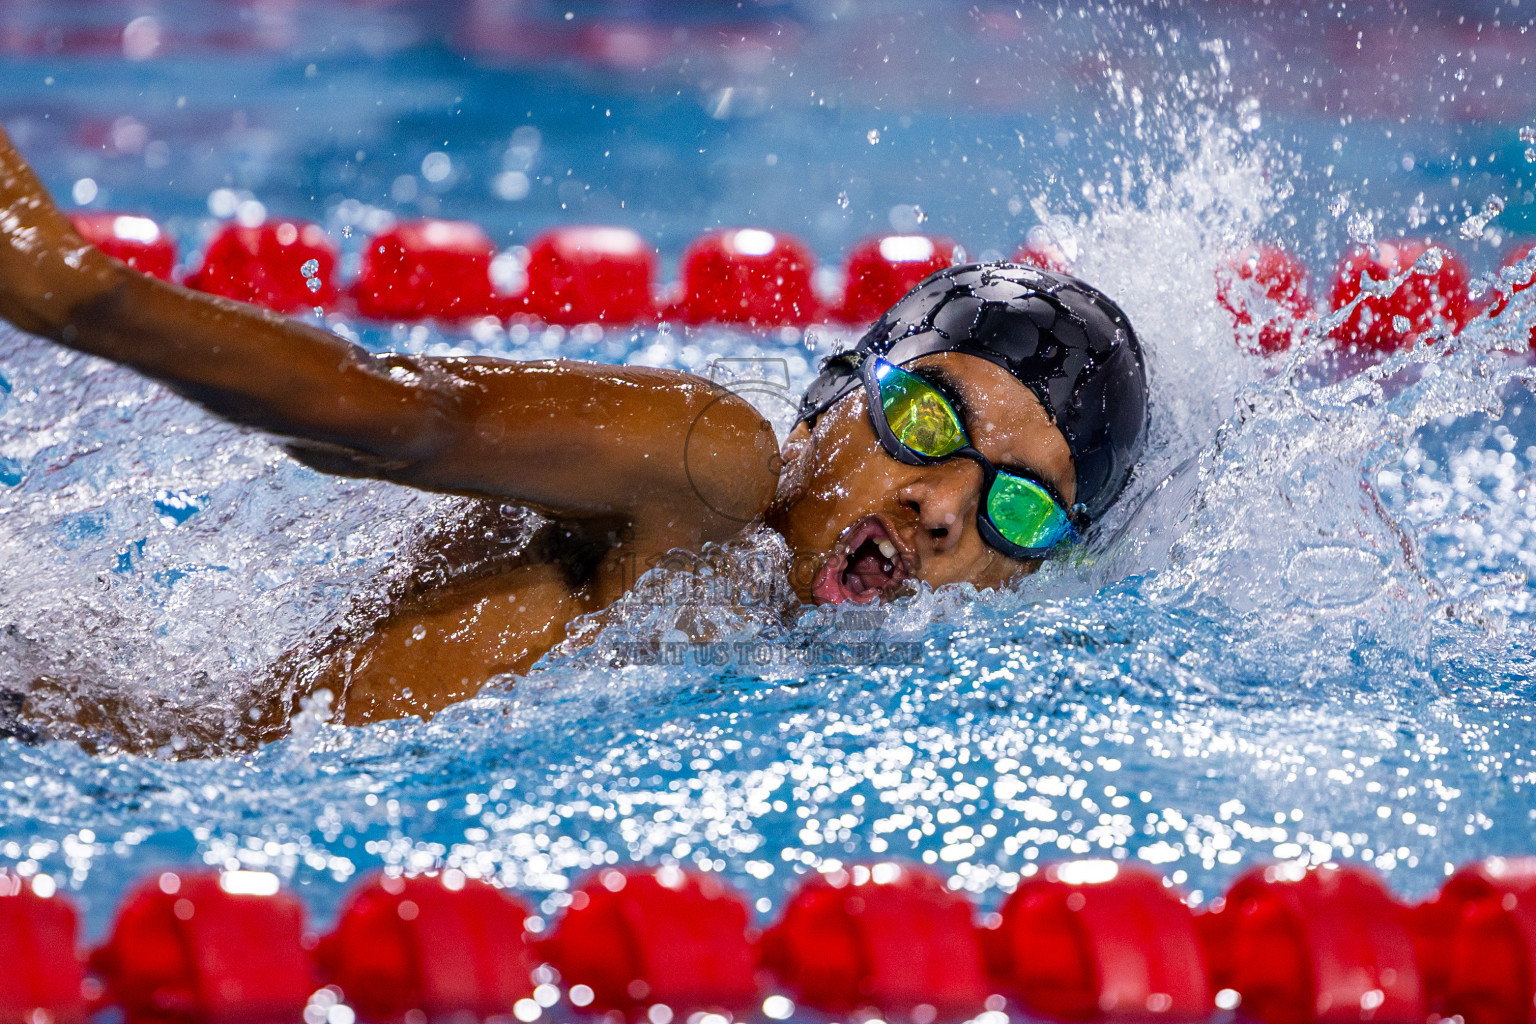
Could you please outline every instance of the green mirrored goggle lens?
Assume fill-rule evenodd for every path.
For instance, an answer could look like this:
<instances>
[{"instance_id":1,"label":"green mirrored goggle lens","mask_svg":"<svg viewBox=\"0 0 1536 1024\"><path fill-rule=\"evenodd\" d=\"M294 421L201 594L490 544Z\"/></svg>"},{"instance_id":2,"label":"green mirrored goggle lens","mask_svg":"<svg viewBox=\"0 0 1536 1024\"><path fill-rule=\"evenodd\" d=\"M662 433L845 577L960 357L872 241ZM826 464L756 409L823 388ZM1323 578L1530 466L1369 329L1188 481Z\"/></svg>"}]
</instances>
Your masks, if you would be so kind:
<instances>
[{"instance_id":1,"label":"green mirrored goggle lens","mask_svg":"<svg viewBox=\"0 0 1536 1024\"><path fill-rule=\"evenodd\" d=\"M942 393L918 377L888 363L878 367L877 378L884 415L892 432L901 443L921 456L941 459L970 444L959 416Z\"/></svg>"},{"instance_id":2,"label":"green mirrored goggle lens","mask_svg":"<svg viewBox=\"0 0 1536 1024\"><path fill-rule=\"evenodd\" d=\"M1066 513L1045 488L1031 480L999 471L986 498L986 514L1000 534L1010 542L1024 548L1041 549L1053 547L1071 534L1071 525Z\"/></svg>"}]
</instances>

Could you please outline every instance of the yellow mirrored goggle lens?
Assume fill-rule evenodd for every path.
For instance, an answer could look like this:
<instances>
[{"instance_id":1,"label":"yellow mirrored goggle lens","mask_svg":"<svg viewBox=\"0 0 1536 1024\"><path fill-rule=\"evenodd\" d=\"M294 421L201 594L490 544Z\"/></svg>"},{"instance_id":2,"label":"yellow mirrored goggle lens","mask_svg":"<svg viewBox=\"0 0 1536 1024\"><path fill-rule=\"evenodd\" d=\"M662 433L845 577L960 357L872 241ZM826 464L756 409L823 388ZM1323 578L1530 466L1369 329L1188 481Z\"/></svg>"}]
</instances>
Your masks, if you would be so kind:
<instances>
[{"instance_id":1,"label":"yellow mirrored goggle lens","mask_svg":"<svg viewBox=\"0 0 1536 1024\"><path fill-rule=\"evenodd\" d=\"M930 458L943 458L964 447L969 443L959 416L941 392L923 380L890 364L883 364L876 372L883 412L891 431L902 444L921 455Z\"/></svg>"}]
</instances>

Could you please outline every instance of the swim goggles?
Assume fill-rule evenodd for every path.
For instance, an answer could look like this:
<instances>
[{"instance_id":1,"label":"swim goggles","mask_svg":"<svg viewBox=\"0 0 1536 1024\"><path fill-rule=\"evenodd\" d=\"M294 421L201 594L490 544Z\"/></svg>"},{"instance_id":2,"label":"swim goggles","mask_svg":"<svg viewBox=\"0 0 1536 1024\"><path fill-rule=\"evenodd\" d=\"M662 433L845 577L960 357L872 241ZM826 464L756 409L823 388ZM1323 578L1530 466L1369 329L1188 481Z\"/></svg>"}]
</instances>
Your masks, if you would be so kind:
<instances>
[{"instance_id":1,"label":"swim goggles","mask_svg":"<svg viewBox=\"0 0 1536 1024\"><path fill-rule=\"evenodd\" d=\"M865 386L870 420L883 449L896 460L909 465L930 465L958 456L976 462L985 474L976 519L983 540L1012 559L1041 559L1063 542L1076 541L1088 522L1085 505L1077 504L1068 509L1054 488L1044 481L1016 470L1000 469L973 447L958 412L940 388L925 377L877 357L862 360L861 370Z\"/></svg>"}]
</instances>

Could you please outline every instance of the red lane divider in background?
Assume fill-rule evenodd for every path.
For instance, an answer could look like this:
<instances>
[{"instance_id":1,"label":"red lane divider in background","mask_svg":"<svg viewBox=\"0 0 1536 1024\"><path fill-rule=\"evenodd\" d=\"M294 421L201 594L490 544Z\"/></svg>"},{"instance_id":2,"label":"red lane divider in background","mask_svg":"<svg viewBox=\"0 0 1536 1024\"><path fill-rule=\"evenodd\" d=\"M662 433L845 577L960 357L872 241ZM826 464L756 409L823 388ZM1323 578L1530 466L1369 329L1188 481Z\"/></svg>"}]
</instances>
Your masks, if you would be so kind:
<instances>
[{"instance_id":1,"label":"red lane divider in background","mask_svg":"<svg viewBox=\"0 0 1536 1024\"><path fill-rule=\"evenodd\" d=\"M1405 908L1392 897L1376 876L1358 867L1342 866L1306 871L1285 864L1245 873L1208 912L1197 917L1215 988L1239 994L1243 1012L1269 1024L1371 1020L1383 1024L1424 1024L1428 1010Z\"/></svg>"},{"instance_id":2,"label":"red lane divider in background","mask_svg":"<svg viewBox=\"0 0 1536 1024\"><path fill-rule=\"evenodd\" d=\"M1150 871L1103 860L1054 865L1022 884L1004 903L994 928L982 932L994 978L1027 1010L1050 1019L1136 1021L1149 1019L1196 1020L1209 1014L1213 1005L1209 976L1191 910Z\"/></svg>"},{"instance_id":3,"label":"red lane divider in background","mask_svg":"<svg viewBox=\"0 0 1536 1024\"><path fill-rule=\"evenodd\" d=\"M646 1007L664 1005L680 1019L692 1011L724 1010L737 1019L754 1008L759 996L748 909L743 898L715 877L673 868L656 869L602 869L576 889L553 937L540 945L541 950L569 986L585 986L588 994L572 1001L596 1011L619 1011L636 1020Z\"/></svg>"},{"instance_id":4,"label":"red lane divider in background","mask_svg":"<svg viewBox=\"0 0 1536 1024\"><path fill-rule=\"evenodd\" d=\"M877 319L926 277L952 264L955 247L953 240L919 235L892 235L864 240L852 250L847 258L844 300L832 314L836 319L855 324L868 324Z\"/></svg>"},{"instance_id":5,"label":"red lane divider in background","mask_svg":"<svg viewBox=\"0 0 1536 1024\"><path fill-rule=\"evenodd\" d=\"M323 229L311 223L284 220L267 222L255 227L227 224L212 239L203 255L202 266L184 282L197 290L287 313L333 306L337 300L336 253Z\"/></svg>"},{"instance_id":6,"label":"red lane divider in background","mask_svg":"<svg viewBox=\"0 0 1536 1024\"><path fill-rule=\"evenodd\" d=\"M1062 273L1073 273L1071 261L1060 246L1042 230L1032 230L1028 238L1015 252L1013 256L1014 262Z\"/></svg>"},{"instance_id":7,"label":"red lane divider in background","mask_svg":"<svg viewBox=\"0 0 1536 1024\"><path fill-rule=\"evenodd\" d=\"M1414 337L1441 325L1458 331L1470 318L1473 312L1468 293L1469 274L1463 260L1448 247L1414 239L1379 242L1370 247L1358 246L1343 257L1335 272L1331 293L1331 309L1339 310L1361 293L1362 272L1377 283L1411 270L1432 248L1438 248L1440 256L1428 258L1425 269L1429 271L1437 257L1440 261L1440 267L1428 273L1413 273L1389 296L1367 296L1333 334L1341 344L1382 352L1396 351L1409 345Z\"/></svg>"},{"instance_id":8,"label":"red lane divider in background","mask_svg":"<svg viewBox=\"0 0 1536 1024\"><path fill-rule=\"evenodd\" d=\"M704 235L689 246L682 258L680 273L682 294L675 307L676 315L689 324L716 322L763 326L805 325L821 317L821 305L811 284L816 261L805 244L792 236L755 228L721 230Z\"/></svg>"},{"instance_id":9,"label":"red lane divider in background","mask_svg":"<svg viewBox=\"0 0 1536 1024\"><path fill-rule=\"evenodd\" d=\"M534 1021L561 999L543 959L559 970L571 1008L661 1024L716 1010L738 1020L757 1009L780 1020L794 1011L779 986L806 1007L837 1014L868 1013L905 1024L935 1024L1005 1007L1004 992L1035 1016L1110 1024L1208 1019L1219 1009L1262 1024L1427 1024L1459 1018L1464 1024L1531 1024L1536 1011L1536 858L1492 859L1457 871L1435 897L1412 910L1395 900L1376 875L1360 867L1279 865L1247 872L1201 913L1193 913L1162 880L1145 869L1105 860L1055 864L1021 883L983 929L973 926L971 903L925 869L893 864L861 865L803 879L784 901L778 922L755 942L743 898L714 876L673 867L600 869L575 890L553 934L530 948L524 929L530 910L513 896L454 870L407 879L375 875L352 891L333 932L317 945L304 931L304 908L267 872L194 870L156 874L128 893L107 942L89 960L102 982L81 973L74 909L47 881L0 874L0 1024L78 1024L103 1003L117 1004L132 1024L242 1024L301 1019L306 1008L346 1001L367 1022L408 1022L505 1015Z\"/></svg>"},{"instance_id":10,"label":"red lane divider in background","mask_svg":"<svg viewBox=\"0 0 1536 1024\"><path fill-rule=\"evenodd\" d=\"M119 910L109 942L91 957L91 966L105 980L108 999L124 1009L129 1024L226 1024L264 1020L299 1020L309 996L318 986L305 935L303 905L292 896L277 892L277 876L258 872L214 872L199 870L182 873L166 872L149 879L133 890Z\"/></svg>"},{"instance_id":11,"label":"red lane divider in background","mask_svg":"<svg viewBox=\"0 0 1536 1024\"><path fill-rule=\"evenodd\" d=\"M349 290L358 314L378 320L457 320L525 314L550 324L638 324L663 315L691 324L714 322L765 328L806 325L829 318L853 324L870 323L927 275L948 265L958 251L951 239L895 234L861 241L848 255L843 296L827 307L813 289L814 258L804 243L791 236L756 228L719 230L693 241L682 257L677 295L657 301L657 252L629 228L593 225L557 227L533 239L521 268L525 283L520 291L502 293L492 281L497 248L481 228L469 222L430 220L404 221L366 241L359 274ZM1456 252L1425 240L1397 239L1354 248L1342 258L1333 275L1327 308L1339 310L1360 294L1361 274L1378 283L1409 271L1391 296L1367 296L1332 334L1337 344L1376 353L1397 351L1433 329L1460 330L1479 310L1469 295L1469 271ZM272 221L253 227L226 225L214 236L187 286L287 313L337 306L336 254L321 228L298 221ZM1298 325L1316 314L1304 263L1279 246L1261 242L1229 257L1217 270L1216 299L1232 317L1238 344L1265 354L1283 351L1295 341ZM152 220L134 215L79 212L72 219L86 240L142 271L169 280L175 260L174 244ZM1067 255L1043 231L1036 231L1013 255L1016 262L1071 273ZM1530 283L1526 282L1496 292L1495 310ZM1518 262L1531 248L1529 242L1512 248L1504 266ZM1432 247L1440 253L1410 272Z\"/></svg>"},{"instance_id":12,"label":"red lane divider in background","mask_svg":"<svg viewBox=\"0 0 1536 1024\"><path fill-rule=\"evenodd\" d=\"M1501 265L1501 272L1509 271L1525 261L1536 248L1536 243L1528 239L1516 243L1509 251ZM1536 276L1528 277L1522 281L1517 273L1514 281L1507 285L1508 293L1497 296L1492 308L1495 313L1501 311L1511 298L1530 288L1536 281ZM1532 347L1536 347L1536 325L1530 331L1529 341Z\"/></svg>"},{"instance_id":13,"label":"red lane divider in background","mask_svg":"<svg viewBox=\"0 0 1536 1024\"><path fill-rule=\"evenodd\" d=\"M554 229L539 236L531 244L526 268L527 284L525 295L513 307L551 324L571 325L587 323L630 324L656 319L656 305L653 297L657 263L656 253L633 229L598 226L574 226Z\"/></svg>"},{"instance_id":14,"label":"red lane divider in background","mask_svg":"<svg viewBox=\"0 0 1536 1024\"><path fill-rule=\"evenodd\" d=\"M83 964L77 952L78 915L67 899L54 897L52 878L31 882L12 875L0 874L0 1024L38 1024L44 1019L55 1024L78 1024L86 1019L87 1011Z\"/></svg>"},{"instance_id":15,"label":"red lane divider in background","mask_svg":"<svg viewBox=\"0 0 1536 1024\"><path fill-rule=\"evenodd\" d=\"M325 980L338 986L365 1021L401 1021L409 1011L423 1012L428 1020L445 1020L459 1014L478 1019L505 1013L519 1001L534 995L530 976L537 963L523 933L530 909L508 893L452 869L434 877L405 878L377 875L354 890L344 905L335 930L320 942L315 955Z\"/></svg>"},{"instance_id":16,"label":"red lane divider in background","mask_svg":"<svg viewBox=\"0 0 1536 1024\"><path fill-rule=\"evenodd\" d=\"M1218 303L1233 316L1235 335L1240 345L1253 352L1274 353L1284 351L1291 346L1301 325L1314 314L1307 272L1301 261L1287 251L1271 245L1254 245L1235 255L1218 268L1216 296Z\"/></svg>"},{"instance_id":17,"label":"red lane divider in background","mask_svg":"<svg viewBox=\"0 0 1536 1024\"><path fill-rule=\"evenodd\" d=\"M762 937L762 959L804 1004L835 1014L873 1006L892 1019L901 1016L918 1024L969 1017L981 1011L993 988L986 976L985 964L969 901L927 871L891 863L814 876L803 882L784 907L780 921Z\"/></svg>"},{"instance_id":18,"label":"red lane divider in background","mask_svg":"<svg viewBox=\"0 0 1536 1024\"><path fill-rule=\"evenodd\" d=\"M502 314L509 300L494 294L490 268L498 250L480 226L465 221L421 220L400 223L370 238L364 246L359 275L351 290L359 312L366 317L389 320L429 318L450 321Z\"/></svg>"},{"instance_id":19,"label":"red lane divider in background","mask_svg":"<svg viewBox=\"0 0 1536 1024\"><path fill-rule=\"evenodd\" d=\"M71 215L72 224L82 237L106 254L144 273L167 281L171 281L176 259L176 245L156 222L149 218L130 214L79 212Z\"/></svg>"},{"instance_id":20,"label":"red lane divider in background","mask_svg":"<svg viewBox=\"0 0 1536 1024\"><path fill-rule=\"evenodd\" d=\"M1437 897L1410 912L1410 920L1431 1008L1444 1016L1460 1016L1466 1024L1501 1024L1536 1020L1536 900L1536 857L1508 859L1496 858L1463 868L1449 879Z\"/></svg>"}]
</instances>

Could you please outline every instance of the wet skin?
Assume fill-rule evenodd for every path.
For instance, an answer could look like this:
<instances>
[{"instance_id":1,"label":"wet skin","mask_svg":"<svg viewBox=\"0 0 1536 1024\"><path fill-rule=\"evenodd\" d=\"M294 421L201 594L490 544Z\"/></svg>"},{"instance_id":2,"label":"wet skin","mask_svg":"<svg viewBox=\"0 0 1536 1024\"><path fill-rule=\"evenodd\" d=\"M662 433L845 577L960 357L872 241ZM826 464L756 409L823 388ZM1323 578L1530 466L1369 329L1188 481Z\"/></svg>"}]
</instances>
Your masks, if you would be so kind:
<instances>
[{"instance_id":1,"label":"wet skin","mask_svg":"<svg viewBox=\"0 0 1536 1024\"><path fill-rule=\"evenodd\" d=\"M901 464L880 449L859 391L846 397L809 428L801 424L778 452L771 427L747 402L689 373L558 360L517 363L493 359L370 354L329 332L243 304L203 295L138 274L81 240L0 130L0 315L27 332L134 368L227 419L280 435L297 458L327 473L383 479L432 491L520 504L548 516L571 544L595 554L579 565L550 558L415 594L364 627L342 631L277 675L273 703L252 727L253 736L274 736L305 691L330 689L348 724L433 712L472 695L494 674L523 672L563 637L570 620L609 605L666 552L728 539L757 519L783 534L794 556L793 583L802 600L872 600L899 592L910 580L995 586L1034 566L1005 557L983 543L975 525L982 470L965 458L923 467ZM1075 479L1067 443L1030 391L999 367L966 355L945 352L914 361L908 368L939 372L959 395L971 440L993 463L1034 471L1074 501Z\"/></svg>"},{"instance_id":2,"label":"wet skin","mask_svg":"<svg viewBox=\"0 0 1536 1024\"><path fill-rule=\"evenodd\" d=\"M882 449L868 417L865 394L859 388L824 413L812 428L799 424L784 444L785 477L765 520L784 536L796 558L792 579L802 600L874 600L880 593L846 596L816 585L830 562L836 567L872 528L896 549L896 558L886 558L900 578L921 580L933 586L967 581L981 588L994 587L1039 564L1011 559L985 543L976 525L984 473L974 461L958 458L922 467L898 462ZM969 355L950 352L924 356L907 364L906 369L940 378L960 398L960 413L975 447L999 467L1023 470L1050 482L1069 504L1075 500L1075 474L1069 446L1035 395L1002 367ZM885 595L899 588L900 580L885 586Z\"/></svg>"}]
</instances>

